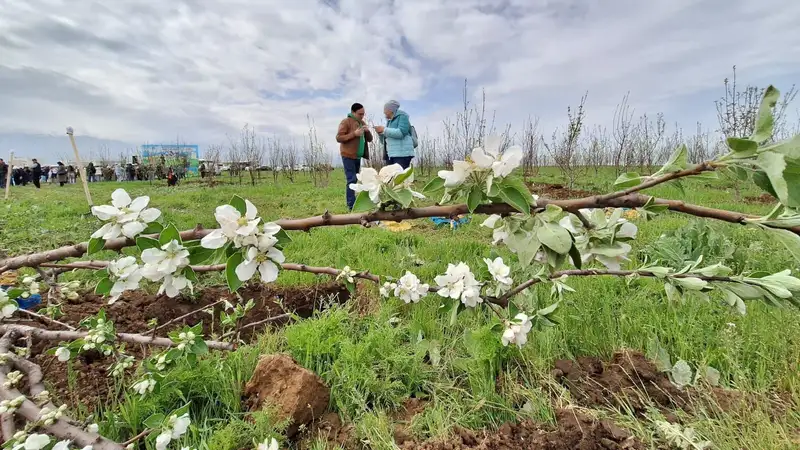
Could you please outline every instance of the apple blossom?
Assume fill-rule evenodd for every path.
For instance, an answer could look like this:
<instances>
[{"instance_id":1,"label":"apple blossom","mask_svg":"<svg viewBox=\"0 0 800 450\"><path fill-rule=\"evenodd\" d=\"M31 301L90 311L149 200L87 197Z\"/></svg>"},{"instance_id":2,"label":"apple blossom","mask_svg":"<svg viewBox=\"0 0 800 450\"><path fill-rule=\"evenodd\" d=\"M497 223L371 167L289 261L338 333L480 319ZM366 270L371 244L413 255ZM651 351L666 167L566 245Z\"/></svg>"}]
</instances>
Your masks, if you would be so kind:
<instances>
[{"instance_id":1,"label":"apple blossom","mask_svg":"<svg viewBox=\"0 0 800 450\"><path fill-rule=\"evenodd\" d=\"M243 261L236 267L235 272L238 279L242 281L249 281L258 269L262 282L267 283L275 281L278 276L279 268L278 264L285 262L285 257L281 251L274 247L269 247L263 251L260 249L264 247L249 247L245 253Z\"/></svg>"},{"instance_id":2,"label":"apple blossom","mask_svg":"<svg viewBox=\"0 0 800 450\"><path fill-rule=\"evenodd\" d=\"M397 286L397 283L385 282L383 286L380 287L379 291L381 296L384 297L388 298Z\"/></svg>"},{"instance_id":3,"label":"apple blossom","mask_svg":"<svg viewBox=\"0 0 800 450\"><path fill-rule=\"evenodd\" d=\"M401 189L409 189L413 180L413 173L401 183L397 185L394 184L395 178L402 174L407 173L414 169L410 168L404 170L399 164L392 164L383 167L379 172L372 168L368 167L362 168L357 176L357 183L352 183L348 186L356 193L363 192L367 192L371 201L376 204L381 203L380 193L383 187L394 190ZM412 190L411 193L414 197L421 198L426 198L421 194Z\"/></svg>"},{"instance_id":4,"label":"apple blossom","mask_svg":"<svg viewBox=\"0 0 800 450\"><path fill-rule=\"evenodd\" d=\"M515 316L514 320L507 322L507 327L502 334L501 341L504 346L508 346L510 344L515 344L521 348L527 341L527 335L532 328L532 324L527 315L523 313L520 313Z\"/></svg>"},{"instance_id":5,"label":"apple blossom","mask_svg":"<svg viewBox=\"0 0 800 450\"><path fill-rule=\"evenodd\" d=\"M69 445L70 445L72 441L70 440L62 440L64 441L60 441L53 446L51 450L69 450Z\"/></svg>"},{"instance_id":6,"label":"apple blossom","mask_svg":"<svg viewBox=\"0 0 800 450\"><path fill-rule=\"evenodd\" d=\"M107 223L90 236L94 238L101 238L106 240L118 238L123 235L132 239L146 229L148 223L155 222L162 212L154 208L146 208L149 202L149 197L143 196L132 200L126 191L120 188L112 192L112 205L104 205L92 207L92 214Z\"/></svg>"},{"instance_id":7,"label":"apple blossom","mask_svg":"<svg viewBox=\"0 0 800 450\"><path fill-rule=\"evenodd\" d=\"M514 282L509 275L510 273L510 268L506 265L501 257L498 257L493 260L484 257L484 261L487 265L489 271L493 278L499 283L503 285L509 286Z\"/></svg>"},{"instance_id":8,"label":"apple blossom","mask_svg":"<svg viewBox=\"0 0 800 450\"><path fill-rule=\"evenodd\" d=\"M40 450L44 448L51 442L51 438L44 434L36 434L36 433L28 436L23 445L24 450Z\"/></svg>"},{"instance_id":9,"label":"apple blossom","mask_svg":"<svg viewBox=\"0 0 800 450\"><path fill-rule=\"evenodd\" d=\"M131 388L143 397L148 393L153 392L156 384L155 380L151 378L146 378L134 384Z\"/></svg>"},{"instance_id":10,"label":"apple blossom","mask_svg":"<svg viewBox=\"0 0 800 450\"><path fill-rule=\"evenodd\" d=\"M181 269L189 265L189 251L180 243L176 240L172 240L159 248L147 248L141 253L141 258L144 263L142 270L143 276L152 281L157 281L165 275L172 274Z\"/></svg>"},{"instance_id":11,"label":"apple blossom","mask_svg":"<svg viewBox=\"0 0 800 450\"><path fill-rule=\"evenodd\" d=\"M348 266L345 266L336 277L337 280L341 279L345 279L348 283L354 283L357 272L353 270Z\"/></svg>"},{"instance_id":12,"label":"apple blossom","mask_svg":"<svg viewBox=\"0 0 800 450\"><path fill-rule=\"evenodd\" d=\"M122 293L129 290L134 290L139 288L139 283L143 275L140 270L140 266L136 262L136 257L128 256L119 259L115 261L111 261L108 266L108 270L109 278L113 281L113 285L109 293L111 297L108 304L112 304L118 300Z\"/></svg>"},{"instance_id":13,"label":"apple blossom","mask_svg":"<svg viewBox=\"0 0 800 450\"><path fill-rule=\"evenodd\" d=\"M201 239L201 246L210 249L217 249L222 247L229 241L233 241L235 246L239 248L245 243L243 240L255 235L258 230L258 225L261 219L257 215L257 209L249 200L245 200L246 210L244 216L234 207L230 205L222 205L217 207L215 211L215 218L221 227L213 231Z\"/></svg>"},{"instance_id":14,"label":"apple blossom","mask_svg":"<svg viewBox=\"0 0 800 450\"><path fill-rule=\"evenodd\" d=\"M55 351L55 355L60 362L65 362L69 360L71 356L71 353L69 349L65 347L60 347Z\"/></svg>"},{"instance_id":15,"label":"apple blossom","mask_svg":"<svg viewBox=\"0 0 800 450\"><path fill-rule=\"evenodd\" d=\"M427 295L430 285L421 283L418 277L409 271L406 271L405 275L402 276L394 286L394 295L402 300L406 303L417 303L423 297Z\"/></svg>"},{"instance_id":16,"label":"apple blossom","mask_svg":"<svg viewBox=\"0 0 800 450\"><path fill-rule=\"evenodd\" d=\"M274 438L268 438L263 441L263 442L258 444L257 449L258 450L279 450L279 445L278 441Z\"/></svg>"},{"instance_id":17,"label":"apple blossom","mask_svg":"<svg viewBox=\"0 0 800 450\"><path fill-rule=\"evenodd\" d=\"M457 187L464 183L469 176L474 170L474 165L466 161L455 160L453 163L453 170L451 171L442 170L438 172L438 176L444 180L444 186L447 188Z\"/></svg>"},{"instance_id":18,"label":"apple blossom","mask_svg":"<svg viewBox=\"0 0 800 450\"><path fill-rule=\"evenodd\" d=\"M171 431L169 430L165 430L158 435L156 439L156 446L155 444L157 450L166 450L169 444L172 440Z\"/></svg>"},{"instance_id":19,"label":"apple blossom","mask_svg":"<svg viewBox=\"0 0 800 450\"><path fill-rule=\"evenodd\" d=\"M14 399L8 400L4 400L0 401L0 414L10 414L16 411L22 404L27 399L23 396L19 396Z\"/></svg>"},{"instance_id":20,"label":"apple blossom","mask_svg":"<svg viewBox=\"0 0 800 450\"><path fill-rule=\"evenodd\" d=\"M0 319L10 318L18 309L17 303L9 298L6 292L0 290Z\"/></svg>"},{"instance_id":21,"label":"apple blossom","mask_svg":"<svg viewBox=\"0 0 800 450\"><path fill-rule=\"evenodd\" d=\"M183 275L176 276L172 275L167 275L162 279L162 284L157 293L158 295L165 293L169 298L173 298L179 295L180 291L188 287L191 293L193 290L193 284Z\"/></svg>"},{"instance_id":22,"label":"apple blossom","mask_svg":"<svg viewBox=\"0 0 800 450\"><path fill-rule=\"evenodd\" d=\"M435 277L435 281L439 287L437 292L440 296L455 299L459 299L465 305L469 307L476 307L478 303L482 303L483 299L480 296L480 283L476 280L469 267L464 262L459 262L458 265L449 264L445 274Z\"/></svg>"},{"instance_id":23,"label":"apple blossom","mask_svg":"<svg viewBox=\"0 0 800 450\"><path fill-rule=\"evenodd\" d=\"M493 173L494 177L500 178L508 176L521 164L523 156L522 148L516 145L508 148L501 154L499 149L503 143L503 138L498 136L490 136L486 138L483 148L479 147L474 149L471 154L471 158L477 167L484 169L491 169Z\"/></svg>"},{"instance_id":24,"label":"apple blossom","mask_svg":"<svg viewBox=\"0 0 800 450\"><path fill-rule=\"evenodd\" d=\"M6 376L6 380L3 385L6 389L15 387L23 377L22 373L18 371L10 371Z\"/></svg>"},{"instance_id":25,"label":"apple blossom","mask_svg":"<svg viewBox=\"0 0 800 450\"><path fill-rule=\"evenodd\" d=\"M87 431L89 431L91 433L97 433L99 430L99 425L96 423L92 423L87 426Z\"/></svg>"}]
</instances>

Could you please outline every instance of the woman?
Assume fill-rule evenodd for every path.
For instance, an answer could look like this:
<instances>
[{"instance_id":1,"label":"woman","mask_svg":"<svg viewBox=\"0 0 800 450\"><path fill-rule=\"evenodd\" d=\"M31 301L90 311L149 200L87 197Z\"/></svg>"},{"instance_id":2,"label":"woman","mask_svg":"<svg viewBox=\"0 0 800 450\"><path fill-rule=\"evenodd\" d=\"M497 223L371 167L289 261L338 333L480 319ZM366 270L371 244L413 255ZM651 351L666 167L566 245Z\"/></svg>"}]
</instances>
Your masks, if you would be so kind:
<instances>
[{"instance_id":1,"label":"woman","mask_svg":"<svg viewBox=\"0 0 800 450\"><path fill-rule=\"evenodd\" d=\"M67 169L63 163L59 161L57 164L57 181L62 188L67 181Z\"/></svg>"},{"instance_id":2,"label":"woman","mask_svg":"<svg viewBox=\"0 0 800 450\"><path fill-rule=\"evenodd\" d=\"M396 100L391 100L384 105L384 112L385 116L388 121L386 126L376 126L375 129L379 134L385 143L389 164L398 164L405 169L409 167L415 155L410 121L407 113L399 109L400 104Z\"/></svg>"},{"instance_id":3,"label":"woman","mask_svg":"<svg viewBox=\"0 0 800 450\"><path fill-rule=\"evenodd\" d=\"M178 178L172 167L170 167L167 174L167 178L168 186L172 187L176 186L178 179Z\"/></svg>"}]
</instances>

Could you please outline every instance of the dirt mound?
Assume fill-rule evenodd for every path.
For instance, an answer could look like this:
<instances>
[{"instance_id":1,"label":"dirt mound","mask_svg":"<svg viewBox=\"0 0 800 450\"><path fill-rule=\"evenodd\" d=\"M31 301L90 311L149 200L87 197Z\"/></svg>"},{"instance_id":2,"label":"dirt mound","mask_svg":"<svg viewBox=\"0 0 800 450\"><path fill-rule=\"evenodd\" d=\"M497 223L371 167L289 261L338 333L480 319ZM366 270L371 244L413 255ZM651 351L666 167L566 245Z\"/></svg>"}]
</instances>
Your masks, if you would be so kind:
<instances>
[{"instance_id":1,"label":"dirt mound","mask_svg":"<svg viewBox=\"0 0 800 450\"><path fill-rule=\"evenodd\" d=\"M773 204L778 201L775 197L767 193L764 193L759 196L755 197L751 196L744 197L744 201L747 203L760 204Z\"/></svg>"},{"instance_id":2,"label":"dirt mound","mask_svg":"<svg viewBox=\"0 0 800 450\"><path fill-rule=\"evenodd\" d=\"M321 417L327 408L330 400L330 390L316 374L300 366L288 355L276 354L278 355L265 355L260 358L252 377L247 383L244 390L245 402L249 410L257 410L266 407L276 407L283 418L292 419L286 431L288 437L292 437L298 430L300 426L304 426Z\"/></svg>"},{"instance_id":3,"label":"dirt mound","mask_svg":"<svg viewBox=\"0 0 800 450\"><path fill-rule=\"evenodd\" d=\"M684 408L688 403L688 395L672 384L666 375L658 370L655 365L639 352L624 350L615 353L609 363L593 357L581 357L576 361L564 360L557 361L552 372L553 377L568 389L576 403L585 406L608 406L620 408L631 408L636 415L643 416L648 405L653 404L663 409Z\"/></svg>"},{"instance_id":4,"label":"dirt mound","mask_svg":"<svg viewBox=\"0 0 800 450\"><path fill-rule=\"evenodd\" d=\"M600 194L596 192L577 189L570 189L561 184L538 183L526 182L526 184L531 192L545 198L561 200L559 199L569 199L586 197Z\"/></svg>"},{"instance_id":5,"label":"dirt mound","mask_svg":"<svg viewBox=\"0 0 800 450\"><path fill-rule=\"evenodd\" d=\"M443 440L434 440L422 443L407 442L399 447L406 450L454 450L471 449L494 450L594 450L645 449L644 445L627 431L607 420L597 421L574 410L556 410L557 426L555 430L544 430L541 425L528 421L518 424L505 424L495 431L485 431L477 432L460 428L453 437Z\"/></svg>"},{"instance_id":6,"label":"dirt mound","mask_svg":"<svg viewBox=\"0 0 800 450\"><path fill-rule=\"evenodd\" d=\"M227 297L234 304L237 298L225 287L204 288L196 298L180 298L170 299L164 296L149 295L141 291L129 292L117 303L108 305L106 300L93 294L87 294L74 303L63 303L62 308L64 315L59 320L77 327L81 320L104 309L110 320L114 321L118 332L141 333L152 328L148 323L154 318L161 325ZM71 362L71 367L44 353L47 349L57 346L57 342L36 342L32 348L33 361L43 367L46 383L61 400L74 405L82 404L91 409L98 403L106 400L108 393L113 391L112 381L106 373L114 358L97 355L83 355ZM349 293L345 287L335 282L301 287L282 287L271 285L252 285L244 287L239 291L244 300L254 299L255 306L242 321L243 326L291 311L303 317L309 317L313 310L331 302L342 303L349 299ZM219 334L219 317L224 305L216 305L213 317L207 313L199 312L160 329L157 335L166 336L167 332L185 325L194 325L202 321L204 332L209 337L212 332ZM285 324L286 319L243 330L242 336L246 341L261 332L264 327ZM144 347L128 345L128 351L139 359L145 356L150 349Z\"/></svg>"}]
</instances>

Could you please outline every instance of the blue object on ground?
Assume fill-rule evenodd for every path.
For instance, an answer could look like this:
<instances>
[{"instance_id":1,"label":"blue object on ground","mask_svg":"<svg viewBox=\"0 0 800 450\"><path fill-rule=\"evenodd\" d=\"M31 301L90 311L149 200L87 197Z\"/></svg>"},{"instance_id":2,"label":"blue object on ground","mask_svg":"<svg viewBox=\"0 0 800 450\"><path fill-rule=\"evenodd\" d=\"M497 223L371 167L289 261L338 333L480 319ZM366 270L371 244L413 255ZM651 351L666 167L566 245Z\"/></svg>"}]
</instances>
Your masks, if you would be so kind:
<instances>
[{"instance_id":1,"label":"blue object on ground","mask_svg":"<svg viewBox=\"0 0 800 450\"><path fill-rule=\"evenodd\" d=\"M16 301L20 309L28 310L32 308L40 303L42 299L40 294L34 294L25 299L19 297L15 299L11 299ZM3 291L7 291L14 286L8 285L2 285L0 287Z\"/></svg>"},{"instance_id":2,"label":"blue object on ground","mask_svg":"<svg viewBox=\"0 0 800 450\"><path fill-rule=\"evenodd\" d=\"M471 217L465 216L456 220L452 220L448 218L444 217L433 217L429 220L433 221L436 226L449 225L451 229L455 230L458 226L464 224L469 223Z\"/></svg>"}]
</instances>

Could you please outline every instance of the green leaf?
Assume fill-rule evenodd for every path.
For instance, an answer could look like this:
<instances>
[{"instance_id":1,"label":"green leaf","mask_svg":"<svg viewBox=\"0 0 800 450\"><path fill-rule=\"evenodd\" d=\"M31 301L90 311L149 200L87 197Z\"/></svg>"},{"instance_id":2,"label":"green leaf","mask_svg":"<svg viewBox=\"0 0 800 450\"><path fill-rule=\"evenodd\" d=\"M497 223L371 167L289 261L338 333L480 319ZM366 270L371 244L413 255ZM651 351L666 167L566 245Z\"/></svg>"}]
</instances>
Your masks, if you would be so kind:
<instances>
[{"instance_id":1,"label":"green leaf","mask_svg":"<svg viewBox=\"0 0 800 450\"><path fill-rule=\"evenodd\" d=\"M781 203L789 207L796 208L800 207L800 163L791 160L787 160L783 154L771 152L766 152L758 154L757 163L769 179L771 185Z\"/></svg>"},{"instance_id":2,"label":"green leaf","mask_svg":"<svg viewBox=\"0 0 800 450\"><path fill-rule=\"evenodd\" d=\"M218 250L212 249L208 249L201 246L197 246L195 247L191 247L188 249L190 254L189 257L189 263L193 265L198 265L203 263L209 260Z\"/></svg>"},{"instance_id":3,"label":"green leaf","mask_svg":"<svg viewBox=\"0 0 800 450\"><path fill-rule=\"evenodd\" d=\"M768 140L772 137L774 122L773 109L776 105L781 92L771 85L766 88L760 105L756 119L755 129L753 135L749 138L753 141L760 143Z\"/></svg>"},{"instance_id":4,"label":"green leaf","mask_svg":"<svg viewBox=\"0 0 800 450\"><path fill-rule=\"evenodd\" d=\"M736 156L742 157L741 153L746 153L746 156L754 156L758 147L758 143L752 140L735 137L728 137L727 142L729 148L740 155Z\"/></svg>"},{"instance_id":5,"label":"green leaf","mask_svg":"<svg viewBox=\"0 0 800 450\"><path fill-rule=\"evenodd\" d=\"M413 196L410 189L405 189L395 190L390 188L385 190L393 199L399 203L404 207L408 207L411 203L413 199Z\"/></svg>"},{"instance_id":6,"label":"green leaf","mask_svg":"<svg viewBox=\"0 0 800 450\"><path fill-rule=\"evenodd\" d=\"M239 289L243 283L237 276L235 272L236 267L243 262L243 257L240 251L237 251L230 256L227 261L225 274L228 285L231 292L234 292Z\"/></svg>"},{"instance_id":7,"label":"green leaf","mask_svg":"<svg viewBox=\"0 0 800 450\"><path fill-rule=\"evenodd\" d=\"M705 171L698 174L690 176L689 178L697 180L719 180L720 178L718 172L714 171Z\"/></svg>"},{"instance_id":8,"label":"green leaf","mask_svg":"<svg viewBox=\"0 0 800 450\"><path fill-rule=\"evenodd\" d=\"M22 289L17 288L13 288L6 291L7 298L14 300L18 298L23 294L24 290Z\"/></svg>"},{"instance_id":9,"label":"green leaf","mask_svg":"<svg viewBox=\"0 0 800 450\"><path fill-rule=\"evenodd\" d=\"M355 283L352 283L348 281L345 281L344 284L347 289L351 295L355 295L356 291L355 287L356 289Z\"/></svg>"},{"instance_id":10,"label":"green leaf","mask_svg":"<svg viewBox=\"0 0 800 450\"><path fill-rule=\"evenodd\" d=\"M88 243L87 250L87 254L91 254L96 253L104 249L105 244L105 240L101 238L91 238Z\"/></svg>"},{"instance_id":11,"label":"green leaf","mask_svg":"<svg viewBox=\"0 0 800 450\"><path fill-rule=\"evenodd\" d=\"M541 247L541 242L535 237L531 237L525 240L519 239L520 244L517 246L516 251L521 265L528 267L530 265ZM529 234L523 232L520 234Z\"/></svg>"},{"instance_id":12,"label":"green leaf","mask_svg":"<svg viewBox=\"0 0 800 450\"><path fill-rule=\"evenodd\" d=\"M679 303L681 300L681 294L679 290L674 286L670 283L665 283L664 286L667 297L670 302L675 303Z\"/></svg>"},{"instance_id":13,"label":"green leaf","mask_svg":"<svg viewBox=\"0 0 800 450\"><path fill-rule=\"evenodd\" d=\"M624 189L636 186L642 183L642 178L638 173L632 172L628 172L620 175L615 182L614 185L617 188Z\"/></svg>"},{"instance_id":14,"label":"green leaf","mask_svg":"<svg viewBox=\"0 0 800 450\"><path fill-rule=\"evenodd\" d=\"M188 266L184 268L184 276L190 281L194 283L197 283L198 279L196 274L194 270L190 267L188 267Z\"/></svg>"},{"instance_id":15,"label":"green leaf","mask_svg":"<svg viewBox=\"0 0 800 450\"><path fill-rule=\"evenodd\" d=\"M800 262L800 236L791 231L782 229L767 228L767 229L775 239L782 243L797 261Z\"/></svg>"},{"instance_id":16,"label":"green leaf","mask_svg":"<svg viewBox=\"0 0 800 450\"><path fill-rule=\"evenodd\" d=\"M408 179L408 178L412 176L414 172L414 168L412 167L408 167L410 168L406 171L398 175L394 178L393 183L394 186L398 186Z\"/></svg>"},{"instance_id":17,"label":"green leaf","mask_svg":"<svg viewBox=\"0 0 800 450\"><path fill-rule=\"evenodd\" d=\"M800 134L789 139L767 146L761 148L758 152L771 152L783 154L787 159L800 159Z\"/></svg>"},{"instance_id":18,"label":"green leaf","mask_svg":"<svg viewBox=\"0 0 800 450\"><path fill-rule=\"evenodd\" d=\"M437 177L435 177L425 185L423 189L423 193L426 194L434 193L444 188L444 179Z\"/></svg>"},{"instance_id":19,"label":"green leaf","mask_svg":"<svg viewBox=\"0 0 800 450\"><path fill-rule=\"evenodd\" d=\"M160 248L160 244L158 240L151 238L143 236L136 237L136 244L140 251L143 251L149 248Z\"/></svg>"},{"instance_id":20,"label":"green leaf","mask_svg":"<svg viewBox=\"0 0 800 450\"><path fill-rule=\"evenodd\" d=\"M524 196L526 200L529 205L536 205L533 196L528 188L525 184L523 180L518 177L514 176L510 176L503 179L500 188L505 187L514 188L518 191ZM496 184L494 182L493 186Z\"/></svg>"},{"instance_id":21,"label":"green leaf","mask_svg":"<svg viewBox=\"0 0 800 450\"><path fill-rule=\"evenodd\" d=\"M671 370L672 380L679 388L681 388L691 384L692 380L692 371L690 367L687 362L683 360L680 360L675 363Z\"/></svg>"},{"instance_id":22,"label":"green leaf","mask_svg":"<svg viewBox=\"0 0 800 450\"><path fill-rule=\"evenodd\" d=\"M143 234L151 235L160 233L163 229L164 228L162 224L158 222L150 222L142 233Z\"/></svg>"},{"instance_id":23,"label":"green leaf","mask_svg":"<svg viewBox=\"0 0 800 450\"><path fill-rule=\"evenodd\" d=\"M109 294L112 288L114 283L108 278L103 278L105 279L100 280L97 285L95 289L95 294L100 295L105 295Z\"/></svg>"},{"instance_id":24,"label":"green leaf","mask_svg":"<svg viewBox=\"0 0 800 450\"><path fill-rule=\"evenodd\" d=\"M282 247L288 244L292 241L291 237L288 234L284 229L281 229L277 234L276 232L275 236L278 240L277 245L281 247Z\"/></svg>"},{"instance_id":25,"label":"green leaf","mask_svg":"<svg viewBox=\"0 0 800 450\"><path fill-rule=\"evenodd\" d=\"M164 414L159 413L155 413L143 421L143 425L147 428L156 429L160 429L166 417Z\"/></svg>"},{"instance_id":26,"label":"green leaf","mask_svg":"<svg viewBox=\"0 0 800 450\"><path fill-rule=\"evenodd\" d=\"M729 166L728 170L733 173L733 174L738 180L743 181L747 181L749 177L749 172L745 169L739 166Z\"/></svg>"},{"instance_id":27,"label":"green leaf","mask_svg":"<svg viewBox=\"0 0 800 450\"><path fill-rule=\"evenodd\" d=\"M369 196L369 193L365 191L360 191L357 196L353 208L352 212L364 212L369 211L375 208L376 204L372 202Z\"/></svg>"},{"instance_id":28,"label":"green leaf","mask_svg":"<svg viewBox=\"0 0 800 450\"><path fill-rule=\"evenodd\" d=\"M475 211L480 204L483 198L483 193L481 189L478 185L474 185L471 189L468 196L467 200L467 204L468 208L471 213Z\"/></svg>"},{"instance_id":29,"label":"green leaf","mask_svg":"<svg viewBox=\"0 0 800 450\"><path fill-rule=\"evenodd\" d=\"M685 144L682 144L676 149L664 165L654 176L675 172L685 169L688 163L688 150Z\"/></svg>"},{"instance_id":30,"label":"green leaf","mask_svg":"<svg viewBox=\"0 0 800 450\"><path fill-rule=\"evenodd\" d=\"M543 225L537 228L537 238L547 247L559 254L567 254L573 245L572 238L568 230L554 223L544 223Z\"/></svg>"},{"instance_id":31,"label":"green leaf","mask_svg":"<svg viewBox=\"0 0 800 450\"><path fill-rule=\"evenodd\" d=\"M673 281L678 284L682 287L689 290L698 291L702 290L708 287L708 282L702 279L694 277L687 277L683 278L674 278Z\"/></svg>"},{"instance_id":32,"label":"green leaf","mask_svg":"<svg viewBox=\"0 0 800 450\"><path fill-rule=\"evenodd\" d=\"M537 315L542 316L547 316L553 313L559 307L560 303L561 302L557 302L537 311Z\"/></svg>"},{"instance_id":33,"label":"green leaf","mask_svg":"<svg viewBox=\"0 0 800 450\"><path fill-rule=\"evenodd\" d=\"M245 200L241 197L237 195L234 195L231 200L230 205L234 207L242 216L246 216L247 206Z\"/></svg>"},{"instance_id":34,"label":"green leaf","mask_svg":"<svg viewBox=\"0 0 800 450\"><path fill-rule=\"evenodd\" d=\"M771 184L769 178L765 172L760 170L754 172L752 178L754 183L764 191L777 198L778 196Z\"/></svg>"},{"instance_id":35,"label":"green leaf","mask_svg":"<svg viewBox=\"0 0 800 450\"><path fill-rule=\"evenodd\" d=\"M525 194L516 187L512 186L505 186L501 188L499 193L504 202L505 202L519 211L530 215L530 203L527 199Z\"/></svg>"},{"instance_id":36,"label":"green leaf","mask_svg":"<svg viewBox=\"0 0 800 450\"><path fill-rule=\"evenodd\" d=\"M581 269L582 267L582 258L580 252L577 247L574 244L570 247L569 254L573 264L577 269Z\"/></svg>"},{"instance_id":37,"label":"green leaf","mask_svg":"<svg viewBox=\"0 0 800 450\"><path fill-rule=\"evenodd\" d=\"M178 243L182 243L180 233L174 224L170 224L160 233L158 242L163 246L169 243L174 240L178 240Z\"/></svg>"}]
</instances>

